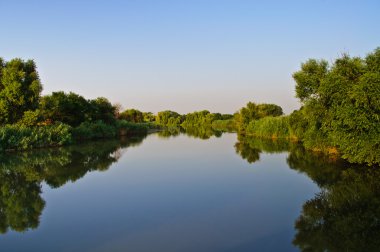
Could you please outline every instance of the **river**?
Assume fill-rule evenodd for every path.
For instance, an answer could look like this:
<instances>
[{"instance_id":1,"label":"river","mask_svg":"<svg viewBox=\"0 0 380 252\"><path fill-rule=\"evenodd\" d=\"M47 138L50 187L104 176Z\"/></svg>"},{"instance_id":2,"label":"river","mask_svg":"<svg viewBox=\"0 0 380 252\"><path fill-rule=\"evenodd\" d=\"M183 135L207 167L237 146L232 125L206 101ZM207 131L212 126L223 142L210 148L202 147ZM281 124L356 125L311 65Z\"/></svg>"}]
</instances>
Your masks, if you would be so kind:
<instances>
[{"instance_id":1,"label":"river","mask_svg":"<svg viewBox=\"0 0 380 252\"><path fill-rule=\"evenodd\" d=\"M212 135L157 133L139 138L93 142L76 146L10 154L1 156L0 173L0 251L166 251L209 251L370 251L379 247L380 203L380 174L377 168L350 165L339 159L308 152L298 145L287 142L276 142L240 137L233 133L227 133Z\"/></svg>"}]
</instances>

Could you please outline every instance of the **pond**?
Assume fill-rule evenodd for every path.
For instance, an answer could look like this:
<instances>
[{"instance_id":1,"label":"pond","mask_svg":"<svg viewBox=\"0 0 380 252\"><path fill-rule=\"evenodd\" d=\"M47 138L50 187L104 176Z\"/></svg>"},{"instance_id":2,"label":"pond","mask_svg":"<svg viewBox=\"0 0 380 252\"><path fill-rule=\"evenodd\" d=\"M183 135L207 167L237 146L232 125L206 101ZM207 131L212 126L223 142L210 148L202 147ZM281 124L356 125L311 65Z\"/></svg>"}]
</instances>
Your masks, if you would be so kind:
<instances>
[{"instance_id":1,"label":"pond","mask_svg":"<svg viewBox=\"0 0 380 252\"><path fill-rule=\"evenodd\" d=\"M373 167L361 167L350 165L339 159L308 152L298 145L287 142L265 141L253 138L239 137L233 133L215 134L160 132L139 138L92 142L82 145L5 155L0 157L0 251L228 251L376 251L380 244L380 171Z\"/></svg>"}]
</instances>

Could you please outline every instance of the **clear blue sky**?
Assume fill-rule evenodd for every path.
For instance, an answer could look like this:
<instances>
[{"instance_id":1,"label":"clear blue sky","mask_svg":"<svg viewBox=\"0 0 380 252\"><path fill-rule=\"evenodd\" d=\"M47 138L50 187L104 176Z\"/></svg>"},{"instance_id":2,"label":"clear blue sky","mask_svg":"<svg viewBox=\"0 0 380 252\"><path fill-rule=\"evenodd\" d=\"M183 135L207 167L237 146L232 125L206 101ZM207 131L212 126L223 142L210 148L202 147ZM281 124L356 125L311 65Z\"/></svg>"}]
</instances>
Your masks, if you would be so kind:
<instances>
[{"instance_id":1,"label":"clear blue sky","mask_svg":"<svg viewBox=\"0 0 380 252\"><path fill-rule=\"evenodd\" d=\"M7 60L16 57L36 60L45 94L60 90L76 92L88 98L103 96L109 98L112 103L120 102L124 108L137 108L141 110L156 112L167 108L183 113L204 109L214 112L232 113L250 101L274 103L281 105L287 113L299 107L294 91L295 84L291 76L307 58L324 58L331 61L342 53L347 52L354 56L364 56L380 45L380 1L274 1L210 0L163 0L87 1L83 0L57 1L0 0L1 21L0 26L0 56Z\"/></svg>"}]
</instances>

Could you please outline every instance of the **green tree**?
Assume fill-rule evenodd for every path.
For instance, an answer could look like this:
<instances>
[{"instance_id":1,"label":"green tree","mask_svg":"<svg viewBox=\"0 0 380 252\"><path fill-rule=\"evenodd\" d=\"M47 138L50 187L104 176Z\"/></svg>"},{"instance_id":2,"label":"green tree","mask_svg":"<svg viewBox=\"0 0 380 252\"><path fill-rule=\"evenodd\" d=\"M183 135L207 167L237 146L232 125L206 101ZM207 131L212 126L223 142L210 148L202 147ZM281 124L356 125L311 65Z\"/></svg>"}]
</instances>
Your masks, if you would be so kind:
<instances>
[{"instance_id":1,"label":"green tree","mask_svg":"<svg viewBox=\"0 0 380 252\"><path fill-rule=\"evenodd\" d=\"M248 102L246 106L240 109L240 111L234 115L237 127L240 132L244 132L245 127L251 122L251 121L260 119L269 116L274 116L272 117L283 115L283 111L281 107L277 105L273 104L256 104L252 102Z\"/></svg>"},{"instance_id":2,"label":"green tree","mask_svg":"<svg viewBox=\"0 0 380 252\"><path fill-rule=\"evenodd\" d=\"M42 116L46 120L56 121L68 124L71 126L78 126L83 122L87 120L91 119L91 108L90 104L86 99L79 95L71 92L67 94L61 91L59 92L54 92L50 95L43 96L40 103L40 108Z\"/></svg>"},{"instance_id":3,"label":"green tree","mask_svg":"<svg viewBox=\"0 0 380 252\"><path fill-rule=\"evenodd\" d=\"M17 58L5 63L1 58L0 63L0 124L11 123L15 123L23 117L25 111L37 109L39 103L42 87L36 68L36 63L32 60L24 61Z\"/></svg>"},{"instance_id":4,"label":"green tree","mask_svg":"<svg viewBox=\"0 0 380 252\"><path fill-rule=\"evenodd\" d=\"M119 119L124 120L131 122L138 123L144 122L144 116L142 112L136 109L128 109L119 114Z\"/></svg>"},{"instance_id":5,"label":"green tree","mask_svg":"<svg viewBox=\"0 0 380 252\"><path fill-rule=\"evenodd\" d=\"M351 162L373 164L380 164L380 69L380 47L363 59L345 54L339 58L329 67L326 61L310 60L301 65L301 70L293 74L296 84L296 94L303 104L302 111L297 116L301 115L307 126L302 135L302 139L306 147L310 149L327 149L334 146L341 152L342 156Z\"/></svg>"},{"instance_id":6,"label":"green tree","mask_svg":"<svg viewBox=\"0 0 380 252\"><path fill-rule=\"evenodd\" d=\"M314 97L317 98L318 90L322 80L326 75L328 71L328 62L324 60L320 60L310 59L305 63L301 64L301 70L293 74L293 77L297 83L296 88L296 96L303 102L304 102Z\"/></svg>"},{"instance_id":7,"label":"green tree","mask_svg":"<svg viewBox=\"0 0 380 252\"><path fill-rule=\"evenodd\" d=\"M102 97L98 97L98 98L89 101L91 109L90 110L88 116L88 118L89 116L91 121L102 121L108 124L113 124L115 121L115 115L117 108L111 104L107 98Z\"/></svg>"},{"instance_id":8,"label":"green tree","mask_svg":"<svg viewBox=\"0 0 380 252\"><path fill-rule=\"evenodd\" d=\"M143 116L144 122L154 122L156 118L155 119L155 115L151 112L143 112Z\"/></svg>"},{"instance_id":9,"label":"green tree","mask_svg":"<svg viewBox=\"0 0 380 252\"><path fill-rule=\"evenodd\" d=\"M156 121L159 125L175 127L179 127L180 125L183 121L183 117L178 113L173 111L167 110L165 111L157 112Z\"/></svg>"}]
</instances>

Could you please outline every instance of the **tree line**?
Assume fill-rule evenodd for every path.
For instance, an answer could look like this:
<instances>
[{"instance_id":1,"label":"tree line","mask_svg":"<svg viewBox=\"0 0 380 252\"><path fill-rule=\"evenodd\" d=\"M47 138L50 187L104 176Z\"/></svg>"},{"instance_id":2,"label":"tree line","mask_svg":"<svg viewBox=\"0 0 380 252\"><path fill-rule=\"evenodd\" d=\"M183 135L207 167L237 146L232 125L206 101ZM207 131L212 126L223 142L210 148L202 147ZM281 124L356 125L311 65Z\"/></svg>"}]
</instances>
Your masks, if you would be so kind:
<instances>
[{"instance_id":1,"label":"tree line","mask_svg":"<svg viewBox=\"0 0 380 252\"><path fill-rule=\"evenodd\" d=\"M363 58L350 56L345 54L330 64L325 60L311 59L301 64L301 69L292 75L296 83L295 89L302 106L288 115L284 115L281 107L274 104L258 104L251 102L233 114L212 113L206 110L183 114L168 110L156 113L144 112L132 108L121 111L120 105L110 103L108 99L101 97L90 100L74 93L55 92L41 97L42 87L34 61L30 60L13 59L7 62L0 58L0 150L11 149L24 149L43 146L68 144L78 139L82 140L87 139L113 137L130 132L146 132L151 128L180 128L190 132L201 132L206 137L214 132L235 131L239 134L274 139L282 138L301 142L306 149L340 155L352 163L380 164L380 47Z\"/></svg>"},{"instance_id":2,"label":"tree line","mask_svg":"<svg viewBox=\"0 0 380 252\"><path fill-rule=\"evenodd\" d=\"M331 64L324 60L311 59L301 64L301 69L293 74L296 85L296 94L302 105L300 109L293 112L289 116L273 117L268 117L257 120L250 120L248 124L244 124L242 132L249 135L268 138L284 138L299 141L309 150L325 152L332 154L339 154L344 158L353 163L365 163L369 165L380 164L380 47L363 58L357 57L351 57L345 53Z\"/></svg>"}]
</instances>

